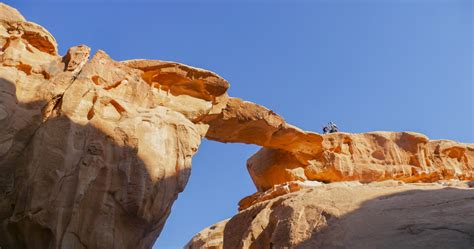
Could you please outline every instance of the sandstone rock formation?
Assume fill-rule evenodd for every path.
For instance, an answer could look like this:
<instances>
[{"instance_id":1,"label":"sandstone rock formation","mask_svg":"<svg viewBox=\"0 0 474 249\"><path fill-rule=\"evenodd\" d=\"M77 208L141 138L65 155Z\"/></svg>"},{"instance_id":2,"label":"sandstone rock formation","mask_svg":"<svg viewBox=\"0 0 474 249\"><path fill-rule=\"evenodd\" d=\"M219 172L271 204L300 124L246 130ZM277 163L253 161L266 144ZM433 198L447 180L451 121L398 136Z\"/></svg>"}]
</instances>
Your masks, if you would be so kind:
<instances>
[{"instance_id":1,"label":"sandstone rock formation","mask_svg":"<svg viewBox=\"0 0 474 249\"><path fill-rule=\"evenodd\" d=\"M294 151L270 148L263 148L250 158L247 165L250 174L257 188L262 191L282 183L295 180L313 180L327 182L358 180L362 182L368 182L395 179L407 182L429 182L449 179L474 180L474 144L462 144L446 140L437 140L431 141L424 135L411 132L373 132L363 134L333 133L322 136L321 142L312 145L312 149L320 147L315 153L308 154L307 151Z\"/></svg>"},{"instance_id":2,"label":"sandstone rock formation","mask_svg":"<svg viewBox=\"0 0 474 249\"><path fill-rule=\"evenodd\" d=\"M200 121L209 125L206 137L209 139L221 142L235 142L260 145L268 148L277 149L298 153L318 154L321 149L322 136L316 133L303 131L298 128L286 123L284 119L270 110L254 103L235 98L229 98L221 112L208 115Z\"/></svg>"},{"instance_id":3,"label":"sandstone rock formation","mask_svg":"<svg viewBox=\"0 0 474 249\"><path fill-rule=\"evenodd\" d=\"M223 247L224 230L226 223L227 225L228 220L224 220L217 223L205 229L200 232L189 241L184 247L186 249L199 249L203 248L212 249L222 249Z\"/></svg>"},{"instance_id":4,"label":"sandstone rock formation","mask_svg":"<svg viewBox=\"0 0 474 249\"><path fill-rule=\"evenodd\" d=\"M388 181L365 184L354 182L341 182L302 187L296 192L282 195L254 205L240 212L230 219L218 223L219 230L224 229L223 237L219 238L220 233L211 233L205 230L190 241L187 248L303 248L320 249L361 248L451 248L468 249L474 247L474 190L468 186L468 182L450 181L439 183L407 184L400 181ZM207 247L205 234L212 234L212 241L223 243ZM200 247L188 247L194 243Z\"/></svg>"},{"instance_id":5,"label":"sandstone rock formation","mask_svg":"<svg viewBox=\"0 0 474 249\"><path fill-rule=\"evenodd\" d=\"M425 184L407 184L397 181L387 181L366 184L355 182L346 182L334 183L308 188L257 204L237 214L225 225L223 244L224 248L332 248L450 248L468 249L474 247L474 190L468 188L467 184L458 183L456 187L447 187L439 183Z\"/></svg>"},{"instance_id":6,"label":"sandstone rock formation","mask_svg":"<svg viewBox=\"0 0 474 249\"><path fill-rule=\"evenodd\" d=\"M406 182L426 182L455 180L474 180L474 146L450 141L431 141L422 134L378 132L363 134L340 133L325 135L304 131L285 122L283 118L262 106L226 95L230 84L216 73L178 63L155 60L114 61L102 50L91 55L91 49L84 45L72 47L63 57L59 55L55 38L39 25L28 21L15 9L0 3L0 134L0 248L150 248L160 233L178 194L184 189L190 174L192 157L196 152L203 137L216 141L257 144L264 147L248 160L248 170L259 192L240 201L241 212L227 222L223 222L202 232L188 244L188 248L260 248L271 247L344 248L333 241L348 241L384 229L395 239L400 238L396 232L408 231L423 243L427 237L446 238L439 245L451 245L452 238L460 241L459 246L467 245L472 236L471 215L472 191L462 186L452 189L443 189L439 183L426 185L374 183L363 185L359 183L329 183L344 181L359 181L365 183L394 179ZM372 229L344 233L352 222L360 226L367 214L377 213ZM398 221L389 220L395 215L399 216L410 207L413 198L415 212ZM422 209L439 218L439 222L425 219ZM360 245L384 246L363 239ZM421 217L418 223L409 223L409 218ZM464 220L453 217L454 213L463 214ZM402 207L393 210L388 204ZM419 189L431 191L406 192ZM360 205L363 215L357 214Z\"/></svg>"}]
</instances>

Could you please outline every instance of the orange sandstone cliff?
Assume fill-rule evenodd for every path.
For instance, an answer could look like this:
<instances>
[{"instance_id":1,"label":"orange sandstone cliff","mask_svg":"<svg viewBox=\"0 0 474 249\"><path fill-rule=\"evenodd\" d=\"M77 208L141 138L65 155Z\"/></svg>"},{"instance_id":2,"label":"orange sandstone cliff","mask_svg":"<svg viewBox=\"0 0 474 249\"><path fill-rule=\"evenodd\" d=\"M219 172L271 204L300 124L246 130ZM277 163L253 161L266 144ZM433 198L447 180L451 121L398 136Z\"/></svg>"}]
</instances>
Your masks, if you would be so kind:
<instances>
[{"instance_id":1,"label":"orange sandstone cliff","mask_svg":"<svg viewBox=\"0 0 474 249\"><path fill-rule=\"evenodd\" d=\"M470 180L474 180L474 146L450 141L432 141L420 134L380 132L361 134L340 133L325 135L305 131L286 123L284 119L265 107L226 95L229 82L212 72L178 63L155 60L114 61L102 50L92 55L89 47L82 45L70 48L65 56L59 55L54 37L39 25L28 21L15 9L0 3L0 156L0 248L151 248L161 231L177 196L185 187L190 174L191 160L203 138L224 142L235 142L261 145L262 149L249 159L247 166L258 192L241 200L239 206L240 212L230 219L204 230L188 243L187 248L366 248L407 248L416 244L444 248L472 248L474 233L473 193Z\"/></svg>"}]
</instances>

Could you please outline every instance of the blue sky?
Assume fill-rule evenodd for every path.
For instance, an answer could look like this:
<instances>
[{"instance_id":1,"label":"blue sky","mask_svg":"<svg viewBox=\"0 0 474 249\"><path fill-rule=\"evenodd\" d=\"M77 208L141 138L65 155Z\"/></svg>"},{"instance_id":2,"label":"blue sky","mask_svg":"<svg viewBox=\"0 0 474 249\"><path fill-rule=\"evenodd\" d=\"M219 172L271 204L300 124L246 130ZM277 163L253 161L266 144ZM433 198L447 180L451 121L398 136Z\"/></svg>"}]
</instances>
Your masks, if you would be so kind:
<instances>
[{"instance_id":1,"label":"blue sky","mask_svg":"<svg viewBox=\"0 0 474 249\"><path fill-rule=\"evenodd\" d=\"M115 60L139 58L172 60L211 70L226 78L231 84L229 94L264 105L282 115L289 122L307 130L320 131L321 125L334 120L343 131L356 133L379 130L421 132L433 139L449 139L474 144L473 19L473 4L472 0L328 1L256 1L206 1L202 2L124 1L5 1L20 10L27 19L41 24L55 36L62 54L73 45L86 44L94 50L103 49ZM196 233L205 227L235 214L238 200L256 191L246 170L246 159L259 149L256 145L224 144L204 140L198 154L194 157L192 173L188 186L175 203L164 229L154 248L180 248Z\"/></svg>"}]
</instances>

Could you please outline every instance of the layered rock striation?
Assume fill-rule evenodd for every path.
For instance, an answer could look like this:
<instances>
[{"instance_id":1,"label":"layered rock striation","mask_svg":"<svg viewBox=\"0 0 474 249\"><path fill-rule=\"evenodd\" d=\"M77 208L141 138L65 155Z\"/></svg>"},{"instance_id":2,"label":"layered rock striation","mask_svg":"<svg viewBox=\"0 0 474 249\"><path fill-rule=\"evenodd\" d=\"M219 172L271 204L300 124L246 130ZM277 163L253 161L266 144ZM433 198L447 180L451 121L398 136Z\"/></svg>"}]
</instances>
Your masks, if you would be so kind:
<instances>
[{"instance_id":1,"label":"layered rock striation","mask_svg":"<svg viewBox=\"0 0 474 249\"><path fill-rule=\"evenodd\" d=\"M380 181L394 179L406 182L430 182L451 179L470 180L474 179L474 145L464 144L446 140L430 140L424 135L411 132L372 132L361 134L337 133L322 135L319 143L313 143L311 148L320 147L313 153L308 153L304 150L296 151L264 147L248 160L247 168L258 190L264 191L276 185L295 180L310 180L326 182L347 181L357 180L363 182Z\"/></svg>"}]
</instances>

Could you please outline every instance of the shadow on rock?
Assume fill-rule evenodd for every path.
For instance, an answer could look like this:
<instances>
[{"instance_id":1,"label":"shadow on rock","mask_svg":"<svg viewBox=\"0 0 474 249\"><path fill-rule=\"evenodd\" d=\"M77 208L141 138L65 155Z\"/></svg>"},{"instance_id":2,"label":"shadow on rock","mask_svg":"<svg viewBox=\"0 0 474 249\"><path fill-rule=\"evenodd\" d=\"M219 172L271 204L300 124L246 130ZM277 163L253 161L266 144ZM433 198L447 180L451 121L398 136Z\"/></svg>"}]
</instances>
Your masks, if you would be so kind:
<instances>
[{"instance_id":1,"label":"shadow on rock","mask_svg":"<svg viewBox=\"0 0 474 249\"><path fill-rule=\"evenodd\" d=\"M390 187L374 187L370 184L357 187L340 187L324 189L308 189L283 196L264 203L260 203L239 213L227 223L224 233L224 248L307 248L336 249L401 248L445 248L474 249L474 190L466 188L447 188L423 187L414 184Z\"/></svg>"},{"instance_id":2,"label":"shadow on rock","mask_svg":"<svg viewBox=\"0 0 474 249\"><path fill-rule=\"evenodd\" d=\"M313 234L309 239L298 245L298 248L378 248L417 248L421 249L428 248L448 248L469 249L474 248L474 190L447 188L439 190L413 190L385 196L364 202L360 208L340 218L329 217L325 228Z\"/></svg>"},{"instance_id":3,"label":"shadow on rock","mask_svg":"<svg viewBox=\"0 0 474 249\"><path fill-rule=\"evenodd\" d=\"M17 98L14 84L4 79L0 79L0 170L0 248L150 248L159 234L170 211L171 205L186 183L190 168L184 168L173 176L149 171L160 170L161 162L157 161L154 169L137 155L138 149L136 138L119 130L112 136L91 125L82 125L72 122L68 117L60 114L43 122L42 110L46 102L21 103Z\"/></svg>"}]
</instances>

